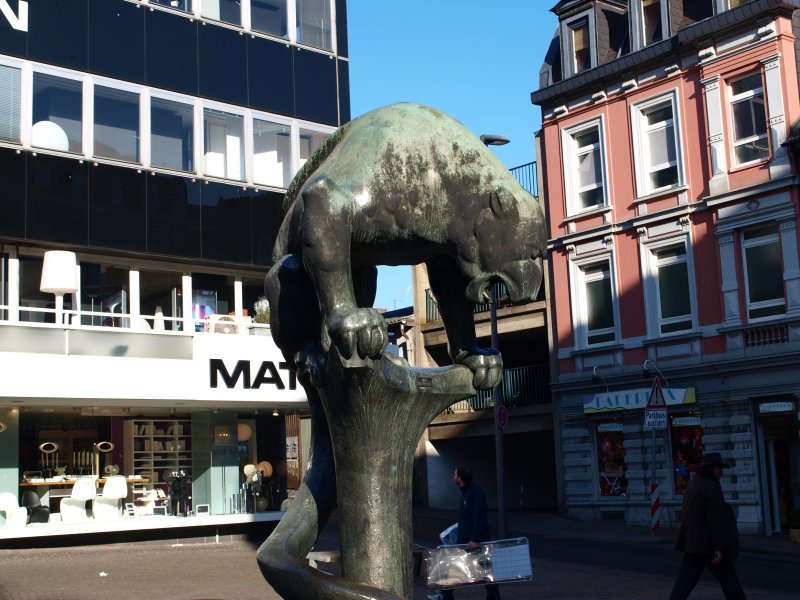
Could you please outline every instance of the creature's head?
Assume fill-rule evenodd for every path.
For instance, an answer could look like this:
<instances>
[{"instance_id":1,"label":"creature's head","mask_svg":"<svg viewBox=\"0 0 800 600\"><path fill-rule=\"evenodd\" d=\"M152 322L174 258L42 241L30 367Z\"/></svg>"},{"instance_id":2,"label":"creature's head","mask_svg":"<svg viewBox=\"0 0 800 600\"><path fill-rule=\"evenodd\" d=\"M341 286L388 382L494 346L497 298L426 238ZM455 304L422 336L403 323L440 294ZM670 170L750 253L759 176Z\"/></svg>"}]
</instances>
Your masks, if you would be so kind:
<instances>
[{"instance_id":1,"label":"creature's head","mask_svg":"<svg viewBox=\"0 0 800 600\"><path fill-rule=\"evenodd\" d=\"M460 260L461 269L470 280L466 290L466 296L471 302L482 303L491 300L490 288L493 282L500 281L507 287L510 299L515 302L535 299L542 281L542 259L546 250L546 235L543 215L536 199L514 181L493 189L489 194L488 206L483 207L473 224L473 235L469 236Z\"/></svg>"}]
</instances>

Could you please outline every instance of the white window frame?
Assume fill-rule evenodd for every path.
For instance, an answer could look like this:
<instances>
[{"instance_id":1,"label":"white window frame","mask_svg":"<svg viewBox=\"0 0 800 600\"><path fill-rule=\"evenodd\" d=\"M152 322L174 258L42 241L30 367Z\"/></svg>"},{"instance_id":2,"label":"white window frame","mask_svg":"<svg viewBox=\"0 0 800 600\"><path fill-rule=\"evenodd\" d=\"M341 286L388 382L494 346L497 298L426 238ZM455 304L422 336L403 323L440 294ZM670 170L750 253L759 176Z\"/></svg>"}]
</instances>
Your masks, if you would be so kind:
<instances>
[{"instance_id":1,"label":"white window frame","mask_svg":"<svg viewBox=\"0 0 800 600\"><path fill-rule=\"evenodd\" d=\"M562 130L562 144L564 160L564 170L567 207L567 215L572 216L610 206L608 188L608 176L604 137L604 120L602 115L593 119ZM601 181L599 186L602 190L602 203L584 208L580 206L579 193L598 187L578 189L576 174L578 166L578 150L575 137L596 128L598 132Z\"/></svg>"},{"instance_id":2,"label":"white window frame","mask_svg":"<svg viewBox=\"0 0 800 600\"><path fill-rule=\"evenodd\" d=\"M253 118L290 127L291 133L290 182L301 166L300 157L300 129L327 136L336 131L336 127L208 100L192 96L42 64L0 56L0 64L20 69L20 119L20 143L0 141L0 147L22 148L30 152L58 155L146 170L199 177L223 181L259 189L285 190L253 181L254 162L253 147ZM33 80L34 72L79 82L82 92L81 119L82 152L75 153L31 146L31 138L33 106ZM94 156L94 85L126 91L139 95L140 162L134 162ZM194 169L190 171L176 170L151 164L151 98L163 99L192 107L194 118L193 141L194 152L193 159ZM204 175L204 144L205 108L243 117L244 171L243 180Z\"/></svg>"},{"instance_id":3,"label":"white window frame","mask_svg":"<svg viewBox=\"0 0 800 600\"><path fill-rule=\"evenodd\" d=\"M573 327L574 343L578 349L597 348L615 344L620 340L620 321L619 314L617 282L615 274L615 257L613 251L608 253L596 254L582 258L570 260L571 304L573 320ZM592 332L591 335L613 334L613 339L605 341L590 343L589 339L590 333L588 329L588 309L586 289L586 285L596 278L591 276L587 281L585 269L605 265L607 268L610 281L612 312L614 323L613 327Z\"/></svg>"},{"instance_id":4,"label":"white window frame","mask_svg":"<svg viewBox=\"0 0 800 600\"><path fill-rule=\"evenodd\" d=\"M697 295L695 281L694 263L691 240L689 234L684 234L679 236L643 243L641 248L642 264L642 277L645 296L645 308L649 338L655 338L685 335L689 331L696 330L698 325L697 310ZM691 324L686 328L678 331L662 333L662 326L687 320L685 316L666 318L662 318L660 291L659 268L663 262L658 258L658 252L682 245L686 253L682 259L670 259L663 261L665 266L684 262L687 266L688 288L690 307L689 319Z\"/></svg>"},{"instance_id":5,"label":"white window frame","mask_svg":"<svg viewBox=\"0 0 800 600\"><path fill-rule=\"evenodd\" d=\"M597 56L597 50L595 40L596 25L594 11L590 9L575 15L571 18L562 22L561 29L562 67L565 71L565 78L576 75L573 40L573 31L576 27L584 24L588 24L589 39L590 69L596 67L598 63Z\"/></svg>"},{"instance_id":6,"label":"white window frame","mask_svg":"<svg viewBox=\"0 0 800 600\"><path fill-rule=\"evenodd\" d=\"M202 161L198 166L203 176L209 179L218 180L243 184L251 181L251 173L252 169L248 163L247 158L247 146L246 139L248 126L247 125L246 110L236 107L219 103L207 101L202 102L199 145L202 156ZM242 121L242 133L241 148L242 154L240 161L243 171L240 178L235 178L223 176L211 175L207 172L205 156L206 152L205 125L205 114L207 110L217 112L228 114L234 116L241 117ZM228 161L227 148L224 160ZM229 171L226 164L226 172Z\"/></svg>"},{"instance_id":7,"label":"white window frame","mask_svg":"<svg viewBox=\"0 0 800 600\"><path fill-rule=\"evenodd\" d=\"M91 157L106 161L132 165L144 165L145 140L148 140L147 147L149 155L149 100L146 102L144 91L148 89L142 86L98 76L87 75L83 93L91 93L91 101L87 103L84 98L84 114L90 114L91 118L84 128L88 128L89 147L87 154ZM128 161L99 156L95 156L94 147L94 129L95 125L94 114L94 103L95 85L136 94L139 98L139 161ZM145 133L145 125L148 126L147 137ZM145 104L148 110L145 120Z\"/></svg>"},{"instance_id":8,"label":"white window frame","mask_svg":"<svg viewBox=\"0 0 800 600\"><path fill-rule=\"evenodd\" d=\"M763 75L763 68L734 77L727 81L728 109L728 115L730 126L732 164L736 167L748 166L770 161L772 154L772 150L770 142L769 111L766 95L766 88ZM765 118L763 135L752 136L736 140L735 121L733 107L735 103L755 96L759 89L764 104ZM766 157L740 163L737 158L736 150L738 146L753 142L762 138L765 140L768 150ZM734 83L757 73L761 76L761 84L758 88L734 95L732 87Z\"/></svg>"},{"instance_id":9,"label":"white window frame","mask_svg":"<svg viewBox=\"0 0 800 600\"><path fill-rule=\"evenodd\" d=\"M293 120L288 118L283 118L273 115L256 111L252 111L248 118L247 129L247 133L249 140L247 148L250 155L249 162L252 166L252 171L251 175L254 186L273 187L268 184L255 182L255 145L254 136L255 134L253 121L257 120L284 126L289 128L290 149L288 158L290 165L290 176L286 188L290 185L292 179L299 169L294 167L300 163L295 160L295 144L293 143L294 135L294 129L299 129L299 126L293 128ZM299 147L297 153L299 157Z\"/></svg>"},{"instance_id":10,"label":"white window frame","mask_svg":"<svg viewBox=\"0 0 800 600\"><path fill-rule=\"evenodd\" d=\"M125 0L133 3L147 5L152 9L168 11L187 18L196 19L229 28L240 30L256 36L261 36L285 42L326 53L338 54L337 28L336 23L337 14L335 0L328 0L331 17L331 49L324 49L298 42L297 37L297 22L296 18L297 0L286 0L287 20L287 38L252 29L252 13L250 0L239 0L241 9L240 16L241 25L224 22L202 14L202 0L191 0L187 11L175 8L147 0Z\"/></svg>"},{"instance_id":11,"label":"white window frame","mask_svg":"<svg viewBox=\"0 0 800 600\"><path fill-rule=\"evenodd\" d=\"M39 152L52 153L72 157L82 157L87 160L91 158L91 152L93 129L93 124L90 118L93 114L93 91L88 80L90 76L82 73L48 65L37 64L29 65L29 78L23 78L21 83L28 84L28 89L21 96L25 102L22 130L25 134L23 138L33 152ZM81 152L62 151L45 148L36 147L32 145L33 111L33 78L36 73L74 81L81 83L82 91L81 126L82 130L81 141Z\"/></svg>"},{"instance_id":12,"label":"white window frame","mask_svg":"<svg viewBox=\"0 0 800 600\"><path fill-rule=\"evenodd\" d=\"M636 178L638 196L642 197L685 186L685 173L683 163L683 142L681 124L680 104L678 100L678 90L674 89L669 92L637 103L631 106L631 121L633 132L633 142ZM678 180L676 184L656 188L652 187L650 176L652 172L650 162L650 151L647 134L651 131L669 126L666 122L653 126L648 124L646 115L650 110L662 105L669 102L672 108L672 120L675 149L675 164L678 174ZM670 162L659 167L673 166Z\"/></svg>"},{"instance_id":13,"label":"white window frame","mask_svg":"<svg viewBox=\"0 0 800 600\"><path fill-rule=\"evenodd\" d=\"M781 238L780 223L776 221L764 221L742 229L739 233L741 248L742 273L748 322L757 322L784 317L786 313L787 303L785 277L786 279L784 248ZM783 295L780 300L768 300L760 302L750 302L750 289L747 265L747 249L774 243L778 244L781 267L783 287ZM769 227L774 225L776 231L774 233L751 240L745 240L745 233L750 230ZM780 313L758 317L752 317L750 313L754 310L776 307L778 306L784 307Z\"/></svg>"}]
</instances>

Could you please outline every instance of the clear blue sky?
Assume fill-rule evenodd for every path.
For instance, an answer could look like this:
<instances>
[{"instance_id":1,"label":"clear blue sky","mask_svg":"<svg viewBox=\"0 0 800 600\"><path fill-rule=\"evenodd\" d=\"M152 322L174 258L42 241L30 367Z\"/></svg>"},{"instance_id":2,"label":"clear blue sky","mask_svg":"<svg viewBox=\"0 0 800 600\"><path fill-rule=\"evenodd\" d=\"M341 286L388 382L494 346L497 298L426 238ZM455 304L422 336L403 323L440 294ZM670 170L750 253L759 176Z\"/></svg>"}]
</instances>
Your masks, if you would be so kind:
<instances>
[{"instance_id":1,"label":"clear blue sky","mask_svg":"<svg viewBox=\"0 0 800 600\"><path fill-rule=\"evenodd\" d=\"M496 0L492 2L473 0L347 0L351 95L351 111L354 118L375 108L396 102L411 101L431 105L458 119L477 135L488 133L506 135L511 141L508 145L492 149L509 169L535 160L533 134L540 126L540 109L530 103L530 93L538 87L538 72L558 21L549 10L557 0ZM380 268L376 306L392 310L412 305L410 269L406 267Z\"/></svg>"}]
</instances>

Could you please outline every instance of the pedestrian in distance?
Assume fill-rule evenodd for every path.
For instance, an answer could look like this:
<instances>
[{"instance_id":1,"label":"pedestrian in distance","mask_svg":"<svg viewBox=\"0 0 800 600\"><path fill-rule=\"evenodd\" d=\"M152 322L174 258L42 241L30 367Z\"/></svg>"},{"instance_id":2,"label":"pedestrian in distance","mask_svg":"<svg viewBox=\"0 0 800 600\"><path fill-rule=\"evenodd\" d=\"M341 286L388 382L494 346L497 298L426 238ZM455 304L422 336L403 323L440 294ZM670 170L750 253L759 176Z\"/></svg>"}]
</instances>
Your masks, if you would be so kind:
<instances>
[{"instance_id":1,"label":"pedestrian in distance","mask_svg":"<svg viewBox=\"0 0 800 600\"><path fill-rule=\"evenodd\" d=\"M690 481L686 489L682 506L682 521L676 545L677 550L685 553L669 600L686 600L698 582L706 567L719 582L726 600L747 600L732 562L738 556L739 542L735 514L731 506L725 502L720 482L724 468L728 468L720 453L710 452L702 455L700 476Z\"/></svg>"},{"instance_id":2,"label":"pedestrian in distance","mask_svg":"<svg viewBox=\"0 0 800 600\"><path fill-rule=\"evenodd\" d=\"M481 487L473 481L473 476L471 470L460 465L454 471L453 480L460 490L461 496L459 510L457 544L466 544L468 551L478 550L481 542L490 541L490 536L486 497ZM498 584L487 584L485 587L487 600L501 600ZM453 590L443 590L440 597L443 600L453 600L454 596Z\"/></svg>"}]
</instances>

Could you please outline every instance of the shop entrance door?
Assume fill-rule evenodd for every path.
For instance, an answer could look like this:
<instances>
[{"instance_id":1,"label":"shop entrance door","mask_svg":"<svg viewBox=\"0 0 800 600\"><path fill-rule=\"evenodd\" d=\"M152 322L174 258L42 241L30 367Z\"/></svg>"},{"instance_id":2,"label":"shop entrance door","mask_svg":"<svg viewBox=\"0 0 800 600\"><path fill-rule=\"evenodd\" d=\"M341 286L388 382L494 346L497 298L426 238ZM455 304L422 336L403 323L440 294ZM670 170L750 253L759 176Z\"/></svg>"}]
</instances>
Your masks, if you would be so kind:
<instances>
[{"instance_id":1,"label":"shop entrance door","mask_svg":"<svg viewBox=\"0 0 800 600\"><path fill-rule=\"evenodd\" d=\"M792 510L800 508L800 438L798 438L798 420L795 412L779 414L759 414L759 426L762 475L761 476L764 504L765 532L769 535L787 530L787 517Z\"/></svg>"}]
</instances>

